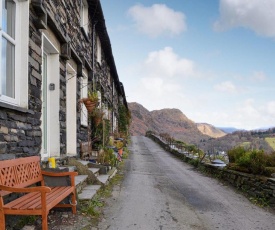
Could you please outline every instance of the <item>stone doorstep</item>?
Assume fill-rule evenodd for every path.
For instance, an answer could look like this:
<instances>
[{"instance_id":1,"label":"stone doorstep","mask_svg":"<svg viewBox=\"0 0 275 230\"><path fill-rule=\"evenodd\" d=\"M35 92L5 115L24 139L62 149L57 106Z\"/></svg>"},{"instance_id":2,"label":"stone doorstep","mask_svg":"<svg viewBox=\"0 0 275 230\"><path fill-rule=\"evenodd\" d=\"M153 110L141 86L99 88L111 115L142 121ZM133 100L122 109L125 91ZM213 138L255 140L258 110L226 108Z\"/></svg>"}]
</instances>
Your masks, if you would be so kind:
<instances>
[{"instance_id":1,"label":"stone doorstep","mask_svg":"<svg viewBox=\"0 0 275 230\"><path fill-rule=\"evenodd\" d=\"M90 185L86 186L78 196L78 199L81 200L90 200L94 197L97 192L101 187L101 185Z\"/></svg>"},{"instance_id":2,"label":"stone doorstep","mask_svg":"<svg viewBox=\"0 0 275 230\"><path fill-rule=\"evenodd\" d=\"M97 178L102 184L107 185L109 180L109 175L99 175Z\"/></svg>"},{"instance_id":3,"label":"stone doorstep","mask_svg":"<svg viewBox=\"0 0 275 230\"><path fill-rule=\"evenodd\" d=\"M99 172L100 168L89 168L89 170L93 172L93 173L97 178L99 176Z\"/></svg>"},{"instance_id":4,"label":"stone doorstep","mask_svg":"<svg viewBox=\"0 0 275 230\"><path fill-rule=\"evenodd\" d=\"M76 160L79 162L84 165L88 167L88 164L91 162L87 161L81 160Z\"/></svg>"},{"instance_id":5,"label":"stone doorstep","mask_svg":"<svg viewBox=\"0 0 275 230\"><path fill-rule=\"evenodd\" d=\"M78 175L75 177L75 181L76 189L77 193L81 193L79 192L85 187L87 183L86 181L88 177L88 175Z\"/></svg>"}]
</instances>

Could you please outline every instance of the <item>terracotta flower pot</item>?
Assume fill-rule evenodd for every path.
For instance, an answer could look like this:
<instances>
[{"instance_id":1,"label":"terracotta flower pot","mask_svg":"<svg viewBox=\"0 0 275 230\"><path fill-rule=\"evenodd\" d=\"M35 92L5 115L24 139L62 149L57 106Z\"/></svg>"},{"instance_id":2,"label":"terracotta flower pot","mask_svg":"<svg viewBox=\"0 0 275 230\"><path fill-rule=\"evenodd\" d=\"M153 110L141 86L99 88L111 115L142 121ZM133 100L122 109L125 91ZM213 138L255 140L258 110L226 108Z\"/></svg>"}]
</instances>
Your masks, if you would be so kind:
<instances>
[{"instance_id":1,"label":"terracotta flower pot","mask_svg":"<svg viewBox=\"0 0 275 230\"><path fill-rule=\"evenodd\" d=\"M84 104L87 109L88 113L91 113L94 109L96 106L98 102L96 101L92 101L88 98L85 98L81 99L81 102L84 103Z\"/></svg>"},{"instance_id":2,"label":"terracotta flower pot","mask_svg":"<svg viewBox=\"0 0 275 230\"><path fill-rule=\"evenodd\" d=\"M123 149L121 148L117 150L119 151L118 152L121 157L123 153Z\"/></svg>"}]
</instances>

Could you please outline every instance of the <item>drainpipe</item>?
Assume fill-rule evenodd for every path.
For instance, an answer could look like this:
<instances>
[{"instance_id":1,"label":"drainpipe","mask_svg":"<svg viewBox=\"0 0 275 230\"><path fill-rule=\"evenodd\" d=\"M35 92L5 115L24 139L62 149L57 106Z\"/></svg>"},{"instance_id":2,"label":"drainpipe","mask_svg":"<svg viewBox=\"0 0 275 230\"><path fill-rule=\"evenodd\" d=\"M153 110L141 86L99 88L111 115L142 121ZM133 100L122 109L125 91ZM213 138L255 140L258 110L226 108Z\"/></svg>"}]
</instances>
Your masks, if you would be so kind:
<instances>
[{"instance_id":1,"label":"drainpipe","mask_svg":"<svg viewBox=\"0 0 275 230\"><path fill-rule=\"evenodd\" d=\"M92 76L93 90L94 91L96 90L95 85L95 27L97 23L97 21L95 21L94 25L93 23L92 39L92 68L93 68L92 72Z\"/></svg>"}]
</instances>

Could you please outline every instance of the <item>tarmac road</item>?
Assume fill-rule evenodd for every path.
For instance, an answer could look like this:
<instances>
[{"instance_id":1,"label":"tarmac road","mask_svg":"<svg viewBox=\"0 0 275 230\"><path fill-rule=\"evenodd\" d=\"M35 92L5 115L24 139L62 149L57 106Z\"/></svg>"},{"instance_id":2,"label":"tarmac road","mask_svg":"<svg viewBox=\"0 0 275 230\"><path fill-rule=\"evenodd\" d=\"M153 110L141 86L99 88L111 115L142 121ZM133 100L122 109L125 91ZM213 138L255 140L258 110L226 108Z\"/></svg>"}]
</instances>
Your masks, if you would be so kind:
<instances>
[{"instance_id":1,"label":"tarmac road","mask_svg":"<svg viewBox=\"0 0 275 230\"><path fill-rule=\"evenodd\" d=\"M211 230L215 229L230 230L251 230L255 229L270 230L275 230L275 215L265 210L250 203L246 198L229 187L225 186L213 178L209 178L193 170L191 166L175 158L149 139L145 137L138 137L134 136L129 147L131 151L130 157L126 162L126 174L122 185L114 190L113 197L107 200L108 205L104 209L104 219L99 224L98 228L104 230L106 229L111 230L115 229L124 230L128 229L157 230L191 229L202 230Z\"/></svg>"}]
</instances>

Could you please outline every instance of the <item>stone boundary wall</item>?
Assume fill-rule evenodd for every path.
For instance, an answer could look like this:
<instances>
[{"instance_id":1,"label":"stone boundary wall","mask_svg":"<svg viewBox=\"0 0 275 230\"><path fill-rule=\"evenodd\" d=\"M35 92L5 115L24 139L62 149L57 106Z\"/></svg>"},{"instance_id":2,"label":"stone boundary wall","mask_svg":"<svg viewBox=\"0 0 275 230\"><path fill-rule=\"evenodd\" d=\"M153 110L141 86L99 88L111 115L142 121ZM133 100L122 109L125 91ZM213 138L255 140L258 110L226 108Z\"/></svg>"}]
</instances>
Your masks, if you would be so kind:
<instances>
[{"instance_id":1,"label":"stone boundary wall","mask_svg":"<svg viewBox=\"0 0 275 230\"><path fill-rule=\"evenodd\" d=\"M268 178L263 176L259 176L251 174L239 172L237 171L229 170L225 168L216 167L212 165L204 163L200 163L198 168L203 171L212 175L215 177L220 179L228 183L234 187L242 191L247 195L269 205L270 207L275 208L275 178ZM152 134L151 134L146 137L148 137L157 143L175 156L186 162L192 161L193 159L183 154L178 152L177 150L173 149L166 143L157 136Z\"/></svg>"}]
</instances>

